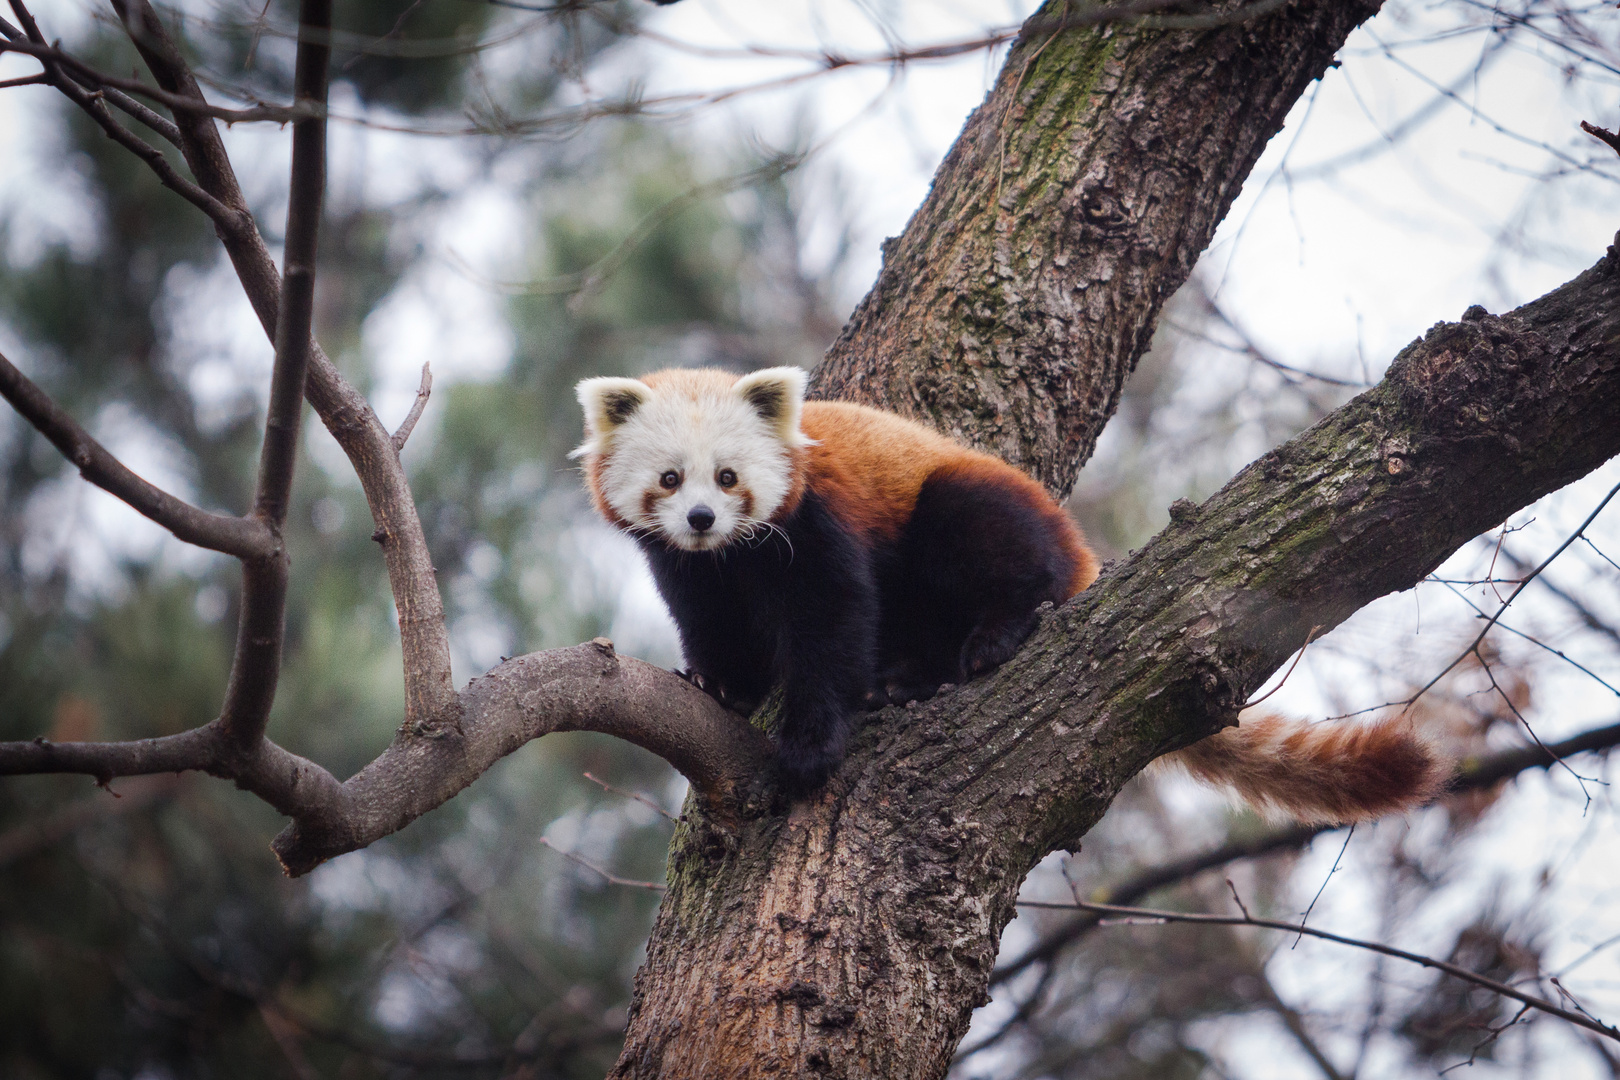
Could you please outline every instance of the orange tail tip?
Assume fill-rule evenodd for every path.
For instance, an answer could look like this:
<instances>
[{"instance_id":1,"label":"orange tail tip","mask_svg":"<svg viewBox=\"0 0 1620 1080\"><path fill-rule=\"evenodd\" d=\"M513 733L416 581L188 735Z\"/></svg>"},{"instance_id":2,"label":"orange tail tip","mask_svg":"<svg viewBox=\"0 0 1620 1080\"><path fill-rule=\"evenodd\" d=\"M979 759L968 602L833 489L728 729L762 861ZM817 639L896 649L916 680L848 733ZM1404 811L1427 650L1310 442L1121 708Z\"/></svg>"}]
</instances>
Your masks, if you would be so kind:
<instances>
[{"instance_id":1,"label":"orange tail tip","mask_svg":"<svg viewBox=\"0 0 1620 1080\"><path fill-rule=\"evenodd\" d=\"M1243 716L1238 727L1226 729L1192 746L1159 759L1164 765L1181 768L1197 780L1229 789L1266 816L1296 820L1303 823L1348 824L1419 807L1440 794L1448 774L1433 747L1416 734L1408 723L1394 717L1367 724L1336 722L1313 723L1266 713Z\"/></svg>"}]
</instances>

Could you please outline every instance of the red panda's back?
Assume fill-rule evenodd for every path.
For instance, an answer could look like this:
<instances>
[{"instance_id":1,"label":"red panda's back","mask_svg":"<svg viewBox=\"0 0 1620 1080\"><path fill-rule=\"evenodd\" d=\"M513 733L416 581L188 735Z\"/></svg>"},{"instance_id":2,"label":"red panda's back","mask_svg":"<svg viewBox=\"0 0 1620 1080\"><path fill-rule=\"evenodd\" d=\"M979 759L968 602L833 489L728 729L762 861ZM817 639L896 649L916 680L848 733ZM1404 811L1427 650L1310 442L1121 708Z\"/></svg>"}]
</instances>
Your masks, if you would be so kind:
<instances>
[{"instance_id":1,"label":"red panda's back","mask_svg":"<svg viewBox=\"0 0 1620 1080\"><path fill-rule=\"evenodd\" d=\"M1071 594L1081 591L1096 577L1097 563L1075 524L1039 484L1021 471L995 457L965 448L918 422L864 406L834 402L806 402L800 428L817 443L809 448L805 481L849 527L874 538L894 539L910 519L922 485L932 477L990 482L1014 495L1052 521L1075 568L1070 585Z\"/></svg>"}]
</instances>

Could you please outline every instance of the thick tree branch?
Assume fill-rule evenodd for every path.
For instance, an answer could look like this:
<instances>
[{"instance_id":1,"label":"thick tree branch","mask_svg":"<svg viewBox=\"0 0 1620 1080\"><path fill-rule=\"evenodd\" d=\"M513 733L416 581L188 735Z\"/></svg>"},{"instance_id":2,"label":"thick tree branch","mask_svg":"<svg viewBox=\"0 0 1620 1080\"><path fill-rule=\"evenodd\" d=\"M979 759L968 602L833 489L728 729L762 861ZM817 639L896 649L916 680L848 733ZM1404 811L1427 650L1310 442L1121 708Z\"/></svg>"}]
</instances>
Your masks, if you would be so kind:
<instances>
[{"instance_id":1,"label":"thick tree branch","mask_svg":"<svg viewBox=\"0 0 1620 1080\"><path fill-rule=\"evenodd\" d=\"M393 832L462 790L498 760L530 740L555 731L585 730L613 735L658 754L686 776L710 811L733 817L760 779L770 774L774 754L768 738L678 676L635 659L617 656L610 642L601 639L575 647L514 658L474 681L461 693L462 715L458 727L425 739L403 730L385 753L344 784L344 800L328 813L300 815L272 845L290 874L303 874L325 859L366 845Z\"/></svg>"},{"instance_id":2,"label":"thick tree branch","mask_svg":"<svg viewBox=\"0 0 1620 1080\"><path fill-rule=\"evenodd\" d=\"M938 1077L987 987L999 936L1013 914L1017 885L1047 852L1072 845L1096 822L1120 788L1152 759L1231 724L1241 706L1318 625L1329 629L1378 596L1416 584L1459 547L1536 499L1580 477L1620 451L1612 403L1620 398L1620 257L1612 251L1593 268L1544 298L1499 318L1471 308L1460 323L1440 324L1397 356L1384 381L1246 469L1202 507L1177 503L1169 528L1073 600L1046 616L1019 654L992 675L928 702L875 714L822 798L782 819L747 820L721 856L700 829L676 835L669 891L649 948L648 971L616 1076L682 1075L713 1045L760 1045L742 1030L824 1031L783 1046L782 1069L813 1053L833 1063L828 1074ZM718 999L691 994L710 949L763 957ZM772 988L797 979L816 983L797 1008L784 1014ZM642 1048L670 1045L679 1024L681 1058L666 1047L658 1069L637 1065ZM861 903L833 907L805 894L813 893L861 896ZM911 1017L912 1030L862 1016ZM949 1016L923 1002L956 1002ZM827 1016L854 1017L827 1031ZM860 966L841 966L860 949Z\"/></svg>"},{"instance_id":3,"label":"thick tree branch","mask_svg":"<svg viewBox=\"0 0 1620 1080\"><path fill-rule=\"evenodd\" d=\"M708 815L735 819L775 760L769 738L678 676L635 659L618 657L609 641L602 639L579 646L515 658L472 682L458 695L458 724L425 732L402 727L390 748L343 784L322 768L263 739L245 750L219 721L176 736L118 743L58 743L44 739L0 744L0 774L84 773L104 781L121 776L199 770L234 780L293 819L273 846L290 874L303 874L323 861L389 835L457 794L498 760L534 739L556 731L592 731L616 736L661 756L689 779Z\"/></svg>"},{"instance_id":4,"label":"thick tree branch","mask_svg":"<svg viewBox=\"0 0 1620 1080\"><path fill-rule=\"evenodd\" d=\"M48 438L79 471L85 479L109 492L186 543L246 559L265 558L279 546L271 530L258 520L217 514L202 510L154 486L124 466L6 358L0 354L0 395L27 421Z\"/></svg>"},{"instance_id":5,"label":"thick tree branch","mask_svg":"<svg viewBox=\"0 0 1620 1080\"><path fill-rule=\"evenodd\" d=\"M881 275L813 377L818 395L875 404L914 416L1025 467L1061 497L1066 496L1150 337L1162 302L1184 282L1262 149L1311 80L1321 76L1348 32L1378 9L1377 2L1297 2L1271 14L1241 3L1219 3L1191 29L1168 34L1144 25L1065 28L1068 0L1050 0L1025 25L992 92L970 119L937 173L928 197L899 237L886 243Z\"/></svg>"},{"instance_id":6,"label":"thick tree branch","mask_svg":"<svg viewBox=\"0 0 1620 1080\"><path fill-rule=\"evenodd\" d=\"M1238 707L1317 625L1331 628L1372 599L1414 585L1462 544L1531 502L1594 469L1620 450L1612 403L1620 393L1620 261L1613 250L1594 267L1553 293L1500 318L1473 307L1460 323L1438 325L1398 356L1384 381L1303 434L1252 464L1202 507L1178 504L1169 529L1059 612L1020 655L962 703L970 724L981 708L1019 719L1020 741L1048 757L1028 773L1005 773L990 744L962 794L977 807L999 775L1019 775L1069 790L1068 796L1038 795L1015 819L1045 838L1043 854L1089 824L1096 783L1065 782L1063 759L1116 761L1131 774L1151 757L1230 722ZM1067 671L1061 691L1049 679L1052 671ZM1043 688L1037 703L1025 688L1033 679Z\"/></svg>"}]
</instances>

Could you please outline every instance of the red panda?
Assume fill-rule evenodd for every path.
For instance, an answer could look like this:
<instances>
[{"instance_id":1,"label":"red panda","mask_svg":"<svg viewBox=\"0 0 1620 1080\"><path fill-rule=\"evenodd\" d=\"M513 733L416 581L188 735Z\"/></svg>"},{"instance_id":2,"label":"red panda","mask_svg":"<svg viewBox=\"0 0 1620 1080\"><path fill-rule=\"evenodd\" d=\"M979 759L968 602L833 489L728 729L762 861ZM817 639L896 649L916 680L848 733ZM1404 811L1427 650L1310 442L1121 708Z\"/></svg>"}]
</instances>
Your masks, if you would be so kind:
<instances>
[{"instance_id":1,"label":"red panda","mask_svg":"<svg viewBox=\"0 0 1620 1080\"><path fill-rule=\"evenodd\" d=\"M750 712L776 684L785 692L777 753L783 781L796 794L814 790L841 763L860 708L927 698L945 683L962 683L1009 660L1033 628L1042 602L1061 603L1092 584L1099 566L1077 526L1038 483L1016 468L899 416L854 404L804 401L806 377L798 368L769 368L741 377L714 369L672 369L637 378L590 378L577 385L587 436L577 451L596 510L637 539L678 628L691 679L725 704ZM1348 730L1263 717L1170 756L1199 779L1229 785L1253 803L1304 820L1351 821L1406 807L1431 795L1437 769L1426 746L1392 723Z\"/></svg>"}]
</instances>

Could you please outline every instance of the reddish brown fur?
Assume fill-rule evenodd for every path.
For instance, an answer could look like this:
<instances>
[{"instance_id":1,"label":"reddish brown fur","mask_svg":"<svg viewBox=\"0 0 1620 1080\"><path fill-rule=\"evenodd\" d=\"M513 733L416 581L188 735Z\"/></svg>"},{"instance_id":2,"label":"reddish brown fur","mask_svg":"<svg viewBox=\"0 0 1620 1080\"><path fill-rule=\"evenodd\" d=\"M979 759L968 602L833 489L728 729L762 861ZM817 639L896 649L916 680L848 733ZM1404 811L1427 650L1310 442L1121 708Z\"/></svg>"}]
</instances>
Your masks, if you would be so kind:
<instances>
[{"instance_id":1,"label":"reddish brown fur","mask_svg":"<svg viewBox=\"0 0 1620 1080\"><path fill-rule=\"evenodd\" d=\"M1099 567L1098 561L1070 516L1052 499L1041 485L1023 472L993 457L971 451L963 451L960 455L935 469L930 477L958 477L994 482L1002 489L1018 492L1026 504L1035 509L1054 527L1054 531L1062 538L1063 550L1075 566L1066 595L1072 597L1087 588L1097 578Z\"/></svg>"},{"instance_id":2,"label":"reddish brown fur","mask_svg":"<svg viewBox=\"0 0 1620 1080\"><path fill-rule=\"evenodd\" d=\"M806 402L800 428L817 443L809 448L804 478L827 502L837 517L858 532L893 540L909 519L923 484L932 477L953 475L993 481L1004 489L1015 491L1057 526L1076 568L1067 593L1072 596L1087 587L1097 576L1098 564L1074 522L1038 483L1018 469L994 457L961 446L915 422L863 406L844 403ZM795 496L779 513L790 513L798 501Z\"/></svg>"},{"instance_id":3,"label":"reddish brown fur","mask_svg":"<svg viewBox=\"0 0 1620 1080\"><path fill-rule=\"evenodd\" d=\"M1239 728L1228 729L1161 760L1184 769L1201 781L1230 787L1257 808L1311 823L1350 823L1408 809L1434 798L1443 788L1446 774L1433 751L1399 717L1368 724L1311 723L1264 712L1242 718Z\"/></svg>"},{"instance_id":4,"label":"reddish brown fur","mask_svg":"<svg viewBox=\"0 0 1620 1080\"><path fill-rule=\"evenodd\" d=\"M630 530L631 526L609 503L603 493L601 474L605 469L610 455L591 454L587 457L584 470L587 489L590 493L593 506L601 516L611 524L621 529Z\"/></svg>"}]
</instances>

